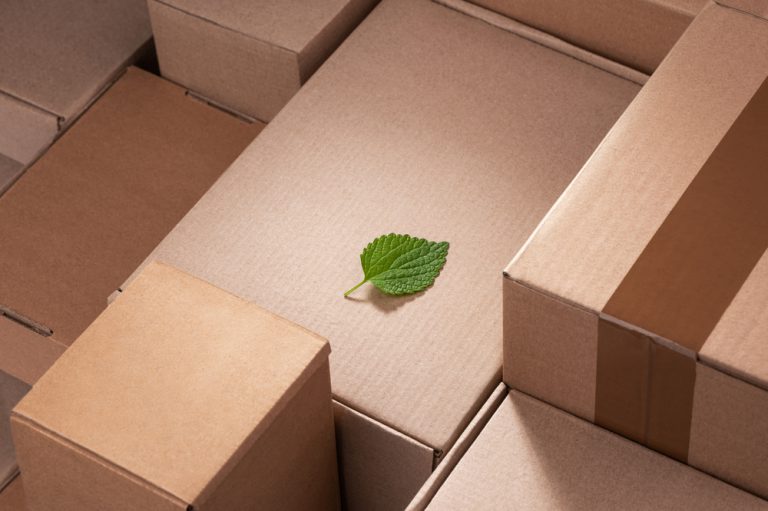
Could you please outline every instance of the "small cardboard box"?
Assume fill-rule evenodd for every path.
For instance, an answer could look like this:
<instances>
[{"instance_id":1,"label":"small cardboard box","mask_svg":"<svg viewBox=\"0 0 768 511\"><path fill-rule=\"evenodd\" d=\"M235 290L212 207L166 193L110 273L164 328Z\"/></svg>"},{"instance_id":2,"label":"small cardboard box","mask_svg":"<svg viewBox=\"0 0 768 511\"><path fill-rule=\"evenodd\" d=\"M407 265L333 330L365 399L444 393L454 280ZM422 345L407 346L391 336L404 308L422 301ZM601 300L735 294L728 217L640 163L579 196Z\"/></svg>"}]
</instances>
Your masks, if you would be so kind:
<instances>
[{"instance_id":1,"label":"small cardboard box","mask_svg":"<svg viewBox=\"0 0 768 511\"><path fill-rule=\"evenodd\" d=\"M30 510L85 511L239 510L336 511L339 500L327 341L256 306L166 265L151 265L93 323L20 402L12 413L12 429Z\"/></svg>"},{"instance_id":2,"label":"small cardboard box","mask_svg":"<svg viewBox=\"0 0 768 511\"><path fill-rule=\"evenodd\" d=\"M471 0L475 3L520 21L586 49L646 73L652 73L658 66L708 0L634 0L628 1L596 0L565 1L561 0Z\"/></svg>"},{"instance_id":3,"label":"small cardboard box","mask_svg":"<svg viewBox=\"0 0 768 511\"><path fill-rule=\"evenodd\" d=\"M83 0L25 0L0 2L0 19L3 25L0 34L0 154L24 165L29 163L107 87L125 67L150 48L151 30L145 0L113 0L98 2Z\"/></svg>"},{"instance_id":4,"label":"small cardboard box","mask_svg":"<svg viewBox=\"0 0 768 511\"><path fill-rule=\"evenodd\" d=\"M108 296L129 276L261 129L261 125L246 123L187 96L183 89L133 67L0 198L0 274L0 371L32 385L106 306ZM7 414L0 414L0 423L8 420ZM9 461L4 455L0 465Z\"/></svg>"},{"instance_id":5,"label":"small cardboard box","mask_svg":"<svg viewBox=\"0 0 768 511\"><path fill-rule=\"evenodd\" d=\"M517 26L497 14L480 20L460 2L449 8L427 0L385 0L372 12L154 252L153 256L269 309L328 338L335 349L331 360L346 504L352 510L402 510L457 439L501 377L501 297L497 272L534 228L641 87L637 83L600 67L606 62L581 53L564 55L568 48L553 49L515 33ZM360 252L374 237L394 231L451 243L447 265L433 288L420 295L401 298L387 297L368 285L345 300L341 294L361 280Z\"/></svg>"},{"instance_id":6,"label":"small cardboard box","mask_svg":"<svg viewBox=\"0 0 768 511\"><path fill-rule=\"evenodd\" d=\"M734 6L711 4L700 14L509 267L505 281L504 379L508 384L762 496L768 497L768 251L768 51L768 22L744 2L733 2Z\"/></svg>"},{"instance_id":7,"label":"small cardboard box","mask_svg":"<svg viewBox=\"0 0 768 511\"><path fill-rule=\"evenodd\" d=\"M302 2L278 0L228 0L224 2L210 2L206 0L149 0L149 8L161 70L164 76L225 107L263 121L270 121L345 38L371 10L378 0L315 0Z\"/></svg>"},{"instance_id":8,"label":"small cardboard box","mask_svg":"<svg viewBox=\"0 0 768 511\"><path fill-rule=\"evenodd\" d=\"M514 509L537 510L585 510L593 511L688 510L707 511L728 510L755 511L768 509L767 502L698 471L667 458L519 392L513 391L508 394L478 437L427 506L427 511L485 511ZM413 507L413 511L420 511L423 507Z\"/></svg>"}]
</instances>

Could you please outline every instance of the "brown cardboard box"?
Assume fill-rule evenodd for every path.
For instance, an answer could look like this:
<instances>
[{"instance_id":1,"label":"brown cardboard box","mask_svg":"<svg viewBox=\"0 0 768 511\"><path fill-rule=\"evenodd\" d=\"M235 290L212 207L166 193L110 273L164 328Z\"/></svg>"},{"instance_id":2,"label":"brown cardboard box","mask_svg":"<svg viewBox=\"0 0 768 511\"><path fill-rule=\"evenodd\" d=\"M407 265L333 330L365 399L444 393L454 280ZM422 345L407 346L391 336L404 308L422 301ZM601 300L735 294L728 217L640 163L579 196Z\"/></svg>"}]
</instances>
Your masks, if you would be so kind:
<instances>
[{"instance_id":1,"label":"brown cardboard box","mask_svg":"<svg viewBox=\"0 0 768 511\"><path fill-rule=\"evenodd\" d=\"M61 129L73 121L101 91L105 89L126 66L148 49L151 33L145 0L108 0L97 2L82 0L15 0L0 3L0 17L3 27L0 33L0 154L26 165L51 143Z\"/></svg>"},{"instance_id":2,"label":"brown cardboard box","mask_svg":"<svg viewBox=\"0 0 768 511\"><path fill-rule=\"evenodd\" d=\"M424 0L386 0L378 6L174 230L150 258L168 262L328 337L335 351L331 359L346 503L350 509L403 509L501 379L501 297L497 271L521 245L639 89L639 85L596 66L602 61L584 61L510 32L502 20L479 20L467 13ZM394 231L451 242L447 265L433 288L420 295L402 298L384 296L368 285L345 300L341 294L361 279L359 252L375 236Z\"/></svg>"},{"instance_id":3,"label":"brown cardboard box","mask_svg":"<svg viewBox=\"0 0 768 511\"><path fill-rule=\"evenodd\" d=\"M338 510L339 499L328 359L330 349L327 341L256 306L166 265L149 265L138 279L94 321L78 340L35 385L12 412L12 429L30 510L84 511L241 510Z\"/></svg>"},{"instance_id":4,"label":"brown cardboard box","mask_svg":"<svg viewBox=\"0 0 768 511\"><path fill-rule=\"evenodd\" d=\"M9 418L11 410L28 391L30 386L24 382L19 380L4 372L0 371L0 417L3 417L0 421L0 491L16 474L17 470L15 459L14 447L11 439L10 424Z\"/></svg>"},{"instance_id":5,"label":"brown cardboard box","mask_svg":"<svg viewBox=\"0 0 768 511\"><path fill-rule=\"evenodd\" d=\"M16 161L1 154L0 155L0 196L9 187L22 171L23 165Z\"/></svg>"},{"instance_id":6,"label":"brown cardboard box","mask_svg":"<svg viewBox=\"0 0 768 511\"><path fill-rule=\"evenodd\" d=\"M768 496L768 356L765 340L768 333L768 213L765 209L768 184L766 141L768 134L768 22L759 15L712 3L700 14L509 267L505 281L505 328L504 379L508 384L762 496Z\"/></svg>"},{"instance_id":7,"label":"brown cardboard box","mask_svg":"<svg viewBox=\"0 0 768 511\"><path fill-rule=\"evenodd\" d=\"M513 509L590 511L681 510L713 511L718 510L758 511L768 509L768 503L756 497L642 447L519 392L511 391L487 425L426 508L430 511L484 511Z\"/></svg>"},{"instance_id":8,"label":"brown cardboard box","mask_svg":"<svg viewBox=\"0 0 768 511\"><path fill-rule=\"evenodd\" d=\"M148 0L161 71L164 76L230 109L264 121L270 121L374 6L378 0L257 0L230 0L215 2L204 0Z\"/></svg>"},{"instance_id":9,"label":"brown cardboard box","mask_svg":"<svg viewBox=\"0 0 768 511\"><path fill-rule=\"evenodd\" d=\"M0 490L0 511L28 511L26 505L25 497L21 478L16 477L4 490Z\"/></svg>"},{"instance_id":10,"label":"brown cardboard box","mask_svg":"<svg viewBox=\"0 0 768 511\"><path fill-rule=\"evenodd\" d=\"M471 0L475 3L520 21L598 54L647 73L652 73L708 0L585 0Z\"/></svg>"},{"instance_id":11,"label":"brown cardboard box","mask_svg":"<svg viewBox=\"0 0 768 511\"><path fill-rule=\"evenodd\" d=\"M132 67L81 119L0 198L0 275L0 370L31 385L106 306L108 296L120 285L154 248L261 129L261 124L248 124L185 95L183 89ZM0 422L8 420L5 414L0 416Z\"/></svg>"}]
</instances>

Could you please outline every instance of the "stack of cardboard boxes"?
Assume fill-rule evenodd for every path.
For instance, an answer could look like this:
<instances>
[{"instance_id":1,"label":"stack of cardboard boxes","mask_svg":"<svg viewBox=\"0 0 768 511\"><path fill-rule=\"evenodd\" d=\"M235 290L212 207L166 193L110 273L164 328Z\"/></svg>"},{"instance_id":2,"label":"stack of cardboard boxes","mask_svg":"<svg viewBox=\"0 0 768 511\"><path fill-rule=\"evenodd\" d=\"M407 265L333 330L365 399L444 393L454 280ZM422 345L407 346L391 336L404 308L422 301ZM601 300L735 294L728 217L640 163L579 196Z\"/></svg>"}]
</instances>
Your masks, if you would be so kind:
<instances>
[{"instance_id":1,"label":"stack of cardboard boxes","mask_svg":"<svg viewBox=\"0 0 768 511\"><path fill-rule=\"evenodd\" d=\"M10 482L18 459L23 473L0 493L0 508L40 510L429 509L768 509L768 360L764 346L768 276L765 272L768 112L768 4L765 0L589 2L476 0L374 0L246 1L148 0L153 33L163 79L131 67L0 199L0 308L0 477ZM365 287L345 299L341 293L359 280L359 251L372 239L391 230L452 243L447 265L430 291L399 299Z\"/></svg>"}]
</instances>

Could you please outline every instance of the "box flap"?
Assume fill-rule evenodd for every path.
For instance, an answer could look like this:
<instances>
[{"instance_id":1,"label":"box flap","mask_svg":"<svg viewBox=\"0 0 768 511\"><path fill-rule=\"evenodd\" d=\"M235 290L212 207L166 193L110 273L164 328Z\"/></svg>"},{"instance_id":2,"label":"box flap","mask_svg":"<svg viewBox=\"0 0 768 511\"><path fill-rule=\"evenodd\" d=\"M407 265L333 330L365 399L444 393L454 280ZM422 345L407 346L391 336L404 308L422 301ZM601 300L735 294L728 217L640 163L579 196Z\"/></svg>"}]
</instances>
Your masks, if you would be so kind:
<instances>
[{"instance_id":1,"label":"box flap","mask_svg":"<svg viewBox=\"0 0 768 511\"><path fill-rule=\"evenodd\" d=\"M21 172L23 168L22 164L0 153L0 196L9 187Z\"/></svg>"},{"instance_id":2,"label":"box flap","mask_svg":"<svg viewBox=\"0 0 768 511\"><path fill-rule=\"evenodd\" d=\"M52 143L59 130L59 120L57 116L18 100L0 91L0 153L23 164L27 164L34 160L42 151Z\"/></svg>"},{"instance_id":3,"label":"box flap","mask_svg":"<svg viewBox=\"0 0 768 511\"><path fill-rule=\"evenodd\" d=\"M768 503L749 494L518 392L512 391L431 502L428 511L506 509L512 506L528 509L577 509L604 510L679 509L716 510L728 509L757 510L768 509Z\"/></svg>"},{"instance_id":4,"label":"box flap","mask_svg":"<svg viewBox=\"0 0 768 511\"><path fill-rule=\"evenodd\" d=\"M0 305L53 331L56 340L69 345L106 306L107 297L123 282L261 129L261 125L249 124L185 96L184 90L145 72L132 68L0 198L0 240L0 274Z\"/></svg>"},{"instance_id":5,"label":"box flap","mask_svg":"<svg viewBox=\"0 0 768 511\"><path fill-rule=\"evenodd\" d=\"M370 0L224 0L214 2L204 0L155 0L161 3L209 21L226 29L234 31L298 54L345 9L352 4L371 4Z\"/></svg>"},{"instance_id":6,"label":"box flap","mask_svg":"<svg viewBox=\"0 0 768 511\"><path fill-rule=\"evenodd\" d=\"M2 2L0 17L3 21L3 29L0 33L0 68L4 70L0 77L0 90L60 117L67 119L80 111L111 79L151 37L151 33L145 0L112 0L97 2L82 0L27 0Z\"/></svg>"},{"instance_id":7,"label":"box flap","mask_svg":"<svg viewBox=\"0 0 768 511\"><path fill-rule=\"evenodd\" d=\"M162 244L154 256L270 309L329 338L335 350L331 362L335 395L343 402L437 450L449 447L499 376L501 361L501 300L497 270L522 243L639 89L635 84L428 0L386 0L362 23ZM395 231L451 243L447 264L432 290L402 299L384 296L368 285L346 300L341 294L361 279L359 252L376 236Z\"/></svg>"},{"instance_id":8,"label":"box flap","mask_svg":"<svg viewBox=\"0 0 768 511\"><path fill-rule=\"evenodd\" d=\"M31 385L52 365L65 350L65 346L56 341L53 337L40 334L0 313L0 370L5 372Z\"/></svg>"},{"instance_id":9,"label":"box flap","mask_svg":"<svg viewBox=\"0 0 768 511\"><path fill-rule=\"evenodd\" d=\"M13 413L100 457L105 462L126 471L193 505L203 490L217 478L224 467L234 465L286 405L304 382L328 359L329 346L323 339L258 307L167 266L156 264L150 265L106 311L102 313L16 407Z\"/></svg>"}]
</instances>

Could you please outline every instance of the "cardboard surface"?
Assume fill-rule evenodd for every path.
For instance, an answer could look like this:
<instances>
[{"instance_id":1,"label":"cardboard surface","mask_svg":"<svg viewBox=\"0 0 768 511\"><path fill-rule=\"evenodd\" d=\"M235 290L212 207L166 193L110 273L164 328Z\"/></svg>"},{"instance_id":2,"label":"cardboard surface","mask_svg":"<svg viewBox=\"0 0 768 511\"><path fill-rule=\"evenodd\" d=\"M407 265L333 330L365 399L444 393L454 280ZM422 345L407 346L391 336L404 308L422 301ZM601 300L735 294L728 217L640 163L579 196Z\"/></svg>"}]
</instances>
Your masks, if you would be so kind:
<instances>
[{"instance_id":1,"label":"cardboard surface","mask_svg":"<svg viewBox=\"0 0 768 511\"><path fill-rule=\"evenodd\" d=\"M2 491L4 486L16 475L17 471L14 448L11 437L10 422L10 414L12 409L18 402L28 391L31 386L11 376L4 372L0 371L0 491Z\"/></svg>"},{"instance_id":2,"label":"cardboard surface","mask_svg":"<svg viewBox=\"0 0 768 511\"><path fill-rule=\"evenodd\" d=\"M531 510L629 510L674 509L720 510L726 509L755 510L768 509L768 503L706 475L635 444L518 392L512 391L426 509L432 511L455 510L498 510L516 508Z\"/></svg>"},{"instance_id":3,"label":"cardboard surface","mask_svg":"<svg viewBox=\"0 0 768 511\"><path fill-rule=\"evenodd\" d=\"M17 477L5 489L0 491L0 511L27 511L23 486L21 478Z\"/></svg>"},{"instance_id":4,"label":"cardboard surface","mask_svg":"<svg viewBox=\"0 0 768 511\"><path fill-rule=\"evenodd\" d=\"M232 0L214 3L197 0L149 0L149 7L162 75L236 111L266 121L271 120L321 64L376 4L378 0L314 0L310 1L260 0L256 1Z\"/></svg>"},{"instance_id":5,"label":"cardboard surface","mask_svg":"<svg viewBox=\"0 0 768 511\"><path fill-rule=\"evenodd\" d=\"M57 117L31 105L18 100L0 91L0 143L0 153L23 164L28 164L52 143L59 130L59 121Z\"/></svg>"},{"instance_id":6,"label":"cardboard surface","mask_svg":"<svg viewBox=\"0 0 768 511\"><path fill-rule=\"evenodd\" d=\"M739 10L713 4L705 8L603 142L565 194L507 269L505 337L505 382L682 461L689 462L733 483L764 496L768 495L768 475L758 467L765 465L764 438L768 423L749 410L765 406L767 359L761 332L766 299L764 288L768 224L762 211L768 181L765 177L765 128L768 117L768 57L763 50L768 44L767 21ZM704 365L718 369L730 389L748 389L733 402L750 403L728 412L724 391L700 379ZM728 435L740 439L727 449L717 440L721 415L729 425Z\"/></svg>"},{"instance_id":7,"label":"cardboard surface","mask_svg":"<svg viewBox=\"0 0 768 511\"><path fill-rule=\"evenodd\" d=\"M69 345L104 308L108 296L122 283L261 129L187 97L182 89L133 67L0 199L0 239L4 239L0 252L0 306L52 332L57 341Z\"/></svg>"},{"instance_id":8,"label":"cardboard surface","mask_svg":"<svg viewBox=\"0 0 768 511\"><path fill-rule=\"evenodd\" d=\"M23 168L22 164L0 153L0 196L9 187L21 172Z\"/></svg>"},{"instance_id":9,"label":"cardboard surface","mask_svg":"<svg viewBox=\"0 0 768 511\"><path fill-rule=\"evenodd\" d=\"M258 504L271 509L280 501L283 509L307 509L309 501L315 509L336 509L338 499L327 357L330 350L327 341L264 310L172 268L157 264L151 265L90 327L41 379L13 412L14 435L32 509L47 509L54 501L60 509L120 509L167 509L193 505L200 510L239 509ZM105 482L99 494L88 491L89 475Z\"/></svg>"},{"instance_id":10,"label":"cardboard surface","mask_svg":"<svg viewBox=\"0 0 768 511\"><path fill-rule=\"evenodd\" d=\"M708 0L636 0L620 2L609 0L592 0L577 2L562 0L471 0L476 3L561 38L588 50L647 73L653 72Z\"/></svg>"},{"instance_id":11,"label":"cardboard surface","mask_svg":"<svg viewBox=\"0 0 768 511\"><path fill-rule=\"evenodd\" d=\"M334 345L332 364L335 393L343 402L436 449L448 448L499 377L499 285L494 269L521 244L638 89L636 85L434 3L393 0L380 5L159 247L152 257L169 262L321 333ZM390 230L452 242L447 266L434 287L424 294L402 299L383 296L368 286L345 301L341 293L360 280L359 252L371 239ZM554 143L550 136L554 127L564 135ZM504 62L505 66L488 66L489 61Z\"/></svg>"}]
</instances>

